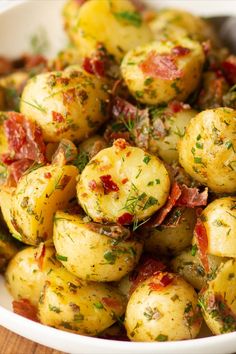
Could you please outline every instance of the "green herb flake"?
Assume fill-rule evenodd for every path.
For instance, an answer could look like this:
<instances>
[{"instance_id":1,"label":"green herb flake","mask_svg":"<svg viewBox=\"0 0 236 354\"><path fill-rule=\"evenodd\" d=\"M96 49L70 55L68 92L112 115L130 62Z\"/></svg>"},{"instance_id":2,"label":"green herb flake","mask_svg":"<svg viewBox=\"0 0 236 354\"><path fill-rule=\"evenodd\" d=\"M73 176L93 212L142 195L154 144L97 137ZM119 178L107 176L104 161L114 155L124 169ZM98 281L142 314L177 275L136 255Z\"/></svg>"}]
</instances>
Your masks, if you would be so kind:
<instances>
[{"instance_id":1,"label":"green herb flake","mask_svg":"<svg viewBox=\"0 0 236 354\"><path fill-rule=\"evenodd\" d=\"M80 322L84 320L84 315L80 313L79 314L75 314L74 317L74 321L76 322Z\"/></svg>"},{"instance_id":2,"label":"green herb flake","mask_svg":"<svg viewBox=\"0 0 236 354\"><path fill-rule=\"evenodd\" d=\"M58 313L58 314L62 312L59 307L51 305L50 303L49 306L49 310L53 312Z\"/></svg>"},{"instance_id":3,"label":"green herb flake","mask_svg":"<svg viewBox=\"0 0 236 354\"><path fill-rule=\"evenodd\" d=\"M104 307L102 303L101 302L97 302L92 305L97 309L103 309Z\"/></svg>"},{"instance_id":4,"label":"green herb flake","mask_svg":"<svg viewBox=\"0 0 236 354\"><path fill-rule=\"evenodd\" d=\"M81 174L81 172L82 172L85 167L88 163L89 162L89 158L87 153L83 151L81 151L77 156L75 160L72 161L72 164L76 166Z\"/></svg>"},{"instance_id":5,"label":"green herb flake","mask_svg":"<svg viewBox=\"0 0 236 354\"><path fill-rule=\"evenodd\" d=\"M104 256L104 259L110 264L114 264L116 260L116 255L111 251L106 251L103 256Z\"/></svg>"},{"instance_id":6,"label":"green herb flake","mask_svg":"<svg viewBox=\"0 0 236 354\"><path fill-rule=\"evenodd\" d=\"M203 149L203 143L197 142L196 144L196 148L201 149Z\"/></svg>"},{"instance_id":7,"label":"green herb flake","mask_svg":"<svg viewBox=\"0 0 236 354\"><path fill-rule=\"evenodd\" d=\"M143 208L143 210L145 210L152 206L157 204L158 202L159 201L155 198L151 196L152 197L149 197L145 204Z\"/></svg>"},{"instance_id":8,"label":"green herb flake","mask_svg":"<svg viewBox=\"0 0 236 354\"><path fill-rule=\"evenodd\" d=\"M200 157L194 157L194 163L198 164L202 164L202 158Z\"/></svg>"},{"instance_id":9,"label":"green herb flake","mask_svg":"<svg viewBox=\"0 0 236 354\"><path fill-rule=\"evenodd\" d=\"M60 261L65 261L65 263L68 259L68 257L62 255L56 254L56 258Z\"/></svg>"},{"instance_id":10,"label":"green herb flake","mask_svg":"<svg viewBox=\"0 0 236 354\"><path fill-rule=\"evenodd\" d=\"M148 77L150 78L145 79L144 84L146 86L150 85L154 80L152 77Z\"/></svg>"},{"instance_id":11,"label":"green herb flake","mask_svg":"<svg viewBox=\"0 0 236 354\"><path fill-rule=\"evenodd\" d=\"M151 158L150 156L146 155L145 154L143 161L147 166L149 162L150 162Z\"/></svg>"},{"instance_id":12,"label":"green herb flake","mask_svg":"<svg viewBox=\"0 0 236 354\"><path fill-rule=\"evenodd\" d=\"M168 341L168 336L163 334L159 334L156 338L155 341L164 342L164 341Z\"/></svg>"},{"instance_id":13,"label":"green herb flake","mask_svg":"<svg viewBox=\"0 0 236 354\"><path fill-rule=\"evenodd\" d=\"M191 251L191 255L194 256L195 256L198 249L197 245L195 243L192 247Z\"/></svg>"},{"instance_id":14,"label":"green herb flake","mask_svg":"<svg viewBox=\"0 0 236 354\"><path fill-rule=\"evenodd\" d=\"M140 27L142 24L142 18L140 14L138 12L134 11L122 11L120 12L113 12L113 14L117 20L124 22L128 24L136 27Z\"/></svg>"}]
</instances>

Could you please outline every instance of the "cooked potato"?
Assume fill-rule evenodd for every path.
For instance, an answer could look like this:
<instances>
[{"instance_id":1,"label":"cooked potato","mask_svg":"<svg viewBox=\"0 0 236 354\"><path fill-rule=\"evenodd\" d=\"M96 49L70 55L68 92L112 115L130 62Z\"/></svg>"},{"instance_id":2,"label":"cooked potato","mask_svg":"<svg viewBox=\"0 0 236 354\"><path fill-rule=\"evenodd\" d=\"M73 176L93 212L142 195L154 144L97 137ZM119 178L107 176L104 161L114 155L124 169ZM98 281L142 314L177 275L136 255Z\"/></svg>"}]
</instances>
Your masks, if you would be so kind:
<instances>
[{"instance_id":1,"label":"cooked potato","mask_svg":"<svg viewBox=\"0 0 236 354\"><path fill-rule=\"evenodd\" d=\"M3 220L3 217L0 211L0 272L4 270L4 268L9 260L17 253L18 249L15 243L10 235L8 230Z\"/></svg>"},{"instance_id":2,"label":"cooked potato","mask_svg":"<svg viewBox=\"0 0 236 354\"><path fill-rule=\"evenodd\" d=\"M195 91L200 81L203 65L205 58L203 50L199 43L187 38L180 38L179 40L173 41L153 42L149 44L135 48L127 53L124 58L121 65L121 72L124 80L129 89L130 93L140 102L148 104L159 105L175 100L185 101L190 94Z\"/></svg>"},{"instance_id":3,"label":"cooked potato","mask_svg":"<svg viewBox=\"0 0 236 354\"><path fill-rule=\"evenodd\" d=\"M94 52L99 44L102 44L110 54L112 54L119 62L127 51L139 45L147 43L152 40L152 35L149 28L130 1L126 0L121 0L117 1L113 0L94 0L86 2L81 6L75 1L68 1L64 9L65 27L73 43L77 46L84 57L89 56Z\"/></svg>"},{"instance_id":4,"label":"cooked potato","mask_svg":"<svg viewBox=\"0 0 236 354\"><path fill-rule=\"evenodd\" d=\"M65 71L61 71L41 74L29 80L22 94L20 109L25 116L33 120L42 128L44 139L49 142L59 142L63 137L74 141L80 141L86 138L98 129L98 128L107 118L106 110L107 102L109 97L108 90L107 81L94 75L89 74L78 67L69 68Z\"/></svg>"},{"instance_id":5,"label":"cooked potato","mask_svg":"<svg viewBox=\"0 0 236 354\"><path fill-rule=\"evenodd\" d=\"M101 150L107 147L107 143L105 139L101 136L99 135L95 135L83 141L79 146L79 152L81 152L86 153L89 159L90 159L94 156Z\"/></svg>"},{"instance_id":6,"label":"cooked potato","mask_svg":"<svg viewBox=\"0 0 236 354\"><path fill-rule=\"evenodd\" d=\"M83 171L77 186L78 199L82 207L95 222L114 222L120 224L128 224L142 220L149 217L164 204L168 196L170 185L168 173L163 163L156 157L145 152L139 148L129 146L124 139L117 139L111 147L100 151L97 155L92 158Z\"/></svg>"},{"instance_id":7,"label":"cooked potato","mask_svg":"<svg viewBox=\"0 0 236 354\"><path fill-rule=\"evenodd\" d=\"M6 135L4 129L4 121L8 118L6 113L0 111L0 155L1 155L8 152L8 143Z\"/></svg>"},{"instance_id":8,"label":"cooked potato","mask_svg":"<svg viewBox=\"0 0 236 354\"><path fill-rule=\"evenodd\" d=\"M54 247L46 247L42 244L38 247L28 247L18 252L8 265L5 275L8 289L15 300L26 299L30 301L33 305L38 306L39 298L48 274L53 269L60 267L60 263L55 259L54 254ZM45 247L44 249L41 247Z\"/></svg>"},{"instance_id":9,"label":"cooked potato","mask_svg":"<svg viewBox=\"0 0 236 354\"><path fill-rule=\"evenodd\" d=\"M236 281L236 265L235 260L229 260L221 266L218 270L216 277L212 280L208 282L208 286L201 292L199 298L199 302L201 306L204 318L208 326L215 335L225 333L232 332L236 330L236 319L235 315L236 311L236 299L235 295Z\"/></svg>"},{"instance_id":10,"label":"cooked potato","mask_svg":"<svg viewBox=\"0 0 236 354\"><path fill-rule=\"evenodd\" d=\"M161 225L155 228L145 228L145 250L151 253L159 255L160 254L169 256L178 254L182 250L191 245L196 218L196 214L194 209L179 207L173 209L170 216L169 223ZM180 219L176 226L173 225L176 219Z\"/></svg>"},{"instance_id":11,"label":"cooked potato","mask_svg":"<svg viewBox=\"0 0 236 354\"><path fill-rule=\"evenodd\" d=\"M235 237L236 233L236 197L226 197L217 199L210 203L204 210L201 217L205 226L207 235L208 245L208 253L213 255L227 257L236 257L236 241Z\"/></svg>"},{"instance_id":12,"label":"cooked potato","mask_svg":"<svg viewBox=\"0 0 236 354\"><path fill-rule=\"evenodd\" d=\"M172 8L167 8L161 10L157 12L155 17L148 23L150 27L156 40L177 39L180 37L188 37L197 41L203 41L211 39L214 44L216 41L216 37L212 29L208 23L199 17L195 16L188 12L183 10Z\"/></svg>"},{"instance_id":13,"label":"cooked potato","mask_svg":"<svg viewBox=\"0 0 236 354\"><path fill-rule=\"evenodd\" d=\"M207 255L208 262L209 266L209 273L206 273L201 261L201 258L198 251L194 245L193 248L188 249L183 251L171 261L171 265L174 272L178 273L189 283L198 290L201 290L206 284L207 280L212 279L215 275L216 271L221 264L228 259L211 255Z\"/></svg>"},{"instance_id":14,"label":"cooked potato","mask_svg":"<svg viewBox=\"0 0 236 354\"><path fill-rule=\"evenodd\" d=\"M103 225L84 221L82 216L76 215L70 215L60 211L56 213L54 220L54 228L53 239L57 253L62 256L59 258L66 269L77 276L82 279L96 281L117 281L133 269L138 262L142 251L142 244L131 235L129 230L119 225Z\"/></svg>"},{"instance_id":15,"label":"cooked potato","mask_svg":"<svg viewBox=\"0 0 236 354\"><path fill-rule=\"evenodd\" d=\"M189 105L184 105L178 102L174 102L168 107L158 107L151 110L151 128L149 134L149 145L148 150L150 153L157 154L167 163L173 163L173 161L178 161L178 154L177 145L180 139L185 133L186 127L190 121L197 113L196 111L192 109ZM174 112L176 108L177 112Z\"/></svg>"},{"instance_id":16,"label":"cooked potato","mask_svg":"<svg viewBox=\"0 0 236 354\"><path fill-rule=\"evenodd\" d=\"M56 57L49 61L48 66L50 71L58 71L66 69L68 66L77 65L81 65L82 63L82 59L78 49L73 44L69 44L68 47L58 53Z\"/></svg>"},{"instance_id":17,"label":"cooked potato","mask_svg":"<svg viewBox=\"0 0 236 354\"><path fill-rule=\"evenodd\" d=\"M10 222L17 231L17 237L26 244L35 245L52 237L53 227L53 215L57 210L69 207L72 199L76 197L76 178L78 174L78 170L75 166L67 165L61 167L49 165L50 166L44 166L30 172L21 178L12 196L11 207L9 212L3 212L4 218L7 213L10 212L10 216L8 214L6 221L9 225L9 218L10 218ZM16 236L14 232L12 236Z\"/></svg>"},{"instance_id":18,"label":"cooked potato","mask_svg":"<svg viewBox=\"0 0 236 354\"><path fill-rule=\"evenodd\" d=\"M196 337L200 329L201 323L201 316L198 310L197 301L197 295L192 286L187 283L179 276L173 274L160 272L149 278L139 285L132 294L128 302L125 318L125 325L128 336L131 341L168 341L188 339Z\"/></svg>"},{"instance_id":19,"label":"cooked potato","mask_svg":"<svg viewBox=\"0 0 236 354\"><path fill-rule=\"evenodd\" d=\"M97 283L87 283L83 282L63 268L50 273L41 296L39 304L39 318L41 323L46 325L76 333L92 336L96 335L116 322L117 318L123 314L125 310L125 298L114 288L108 285Z\"/></svg>"},{"instance_id":20,"label":"cooked potato","mask_svg":"<svg viewBox=\"0 0 236 354\"><path fill-rule=\"evenodd\" d=\"M202 112L192 119L186 129L186 133L179 143L179 161L189 175L198 181L207 186L217 193L232 193L236 191L236 163L235 159L236 143L236 138L235 134L236 128L236 111L229 108L218 108L209 110Z\"/></svg>"}]
</instances>

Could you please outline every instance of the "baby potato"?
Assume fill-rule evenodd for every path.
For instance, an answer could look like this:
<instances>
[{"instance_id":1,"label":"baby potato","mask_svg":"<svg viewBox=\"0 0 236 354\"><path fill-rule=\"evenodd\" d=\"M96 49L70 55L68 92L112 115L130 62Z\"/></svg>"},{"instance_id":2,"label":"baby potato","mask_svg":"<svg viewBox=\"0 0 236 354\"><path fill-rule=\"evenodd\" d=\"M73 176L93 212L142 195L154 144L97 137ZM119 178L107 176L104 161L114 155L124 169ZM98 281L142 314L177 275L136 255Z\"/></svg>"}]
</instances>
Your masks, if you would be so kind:
<instances>
[{"instance_id":1,"label":"baby potato","mask_svg":"<svg viewBox=\"0 0 236 354\"><path fill-rule=\"evenodd\" d=\"M198 290L200 290L205 286L207 281L215 276L216 271L221 264L227 260L227 258L219 257L211 255L207 255L207 258L209 266L209 273L206 272L202 264L200 255L198 250L194 247L183 251L178 255L171 261L171 266L174 272L179 274L189 283Z\"/></svg>"},{"instance_id":2,"label":"baby potato","mask_svg":"<svg viewBox=\"0 0 236 354\"><path fill-rule=\"evenodd\" d=\"M64 71L58 71L40 74L29 80L22 94L20 109L25 116L35 121L42 129L44 139L48 142L60 142L63 137L74 141L80 141L86 138L98 129L98 127L107 119L106 109L108 98L109 98L107 80L99 78L84 71L78 67L74 66Z\"/></svg>"},{"instance_id":3,"label":"baby potato","mask_svg":"<svg viewBox=\"0 0 236 354\"><path fill-rule=\"evenodd\" d=\"M209 281L207 287L203 289L200 293L199 298L199 303L201 307L204 318L208 326L212 332L216 335L224 333L232 332L236 330L236 299L235 295L236 281L236 259L232 260L229 260L225 263L218 269L216 277L213 280Z\"/></svg>"},{"instance_id":4,"label":"baby potato","mask_svg":"<svg viewBox=\"0 0 236 354\"><path fill-rule=\"evenodd\" d=\"M120 224L130 224L148 218L164 204L168 196L170 185L168 173L164 165L157 157L145 152L139 148L129 146L124 139L119 139L114 142L112 147L101 150L98 154L93 157L82 172L77 187L77 191L79 202L87 214L96 222L114 222Z\"/></svg>"},{"instance_id":5,"label":"baby potato","mask_svg":"<svg viewBox=\"0 0 236 354\"><path fill-rule=\"evenodd\" d=\"M18 249L11 236L10 235L8 230L3 220L3 217L0 212L0 272L4 270L4 268L9 260L17 253Z\"/></svg>"},{"instance_id":6,"label":"baby potato","mask_svg":"<svg viewBox=\"0 0 236 354\"><path fill-rule=\"evenodd\" d=\"M236 197L225 197L223 198L217 199L210 203L204 210L202 214L201 218L204 224L206 230L208 243L208 253L213 255L227 257L236 257L236 241L235 237L236 233Z\"/></svg>"},{"instance_id":7,"label":"baby potato","mask_svg":"<svg viewBox=\"0 0 236 354\"><path fill-rule=\"evenodd\" d=\"M54 220L54 227L53 238L58 257L67 270L82 279L96 281L117 281L133 269L138 262L142 251L142 243L139 242L131 235L129 230L119 225L103 225L84 221L82 216L76 215L71 215L60 211L56 213Z\"/></svg>"},{"instance_id":8,"label":"baby potato","mask_svg":"<svg viewBox=\"0 0 236 354\"><path fill-rule=\"evenodd\" d=\"M30 301L33 305L38 306L41 291L42 291L48 273L53 269L57 267L60 267L60 263L55 259L54 254L54 247L46 247L43 243L38 247L28 247L18 252L10 262L8 265L5 275L7 286L11 294L15 300L26 299Z\"/></svg>"},{"instance_id":9,"label":"baby potato","mask_svg":"<svg viewBox=\"0 0 236 354\"><path fill-rule=\"evenodd\" d=\"M65 28L72 42L77 46L83 57L89 56L94 52L99 44L103 45L109 53L113 55L117 61L120 61L126 52L140 45L150 42L153 37L148 25L144 22L141 16L136 10L131 1L125 0L95 0L86 2L81 6L75 1L68 1L64 7Z\"/></svg>"},{"instance_id":10,"label":"baby potato","mask_svg":"<svg viewBox=\"0 0 236 354\"><path fill-rule=\"evenodd\" d=\"M124 297L116 289L109 285L98 283L87 283L83 282L63 268L50 273L44 287L39 303L39 318L41 323L56 328L85 335L94 336L105 329L109 327L116 322L117 318L123 314L125 310L125 306L126 302Z\"/></svg>"},{"instance_id":11,"label":"baby potato","mask_svg":"<svg viewBox=\"0 0 236 354\"><path fill-rule=\"evenodd\" d=\"M68 208L71 204L71 200L75 198L76 194L76 178L78 174L78 169L74 166L68 165L62 166L51 165L47 166L44 166L30 172L21 178L12 196L10 215L6 218L10 217L10 222L15 230L17 231L17 237L23 242L30 245L36 245L52 237L53 227L53 214L59 209ZM12 236L15 236L14 231Z\"/></svg>"},{"instance_id":12,"label":"baby potato","mask_svg":"<svg viewBox=\"0 0 236 354\"><path fill-rule=\"evenodd\" d=\"M191 245L193 234L194 227L196 222L196 214L194 209L181 207L178 207L173 209L170 216L169 222L158 227L154 228L145 228L145 250L153 254L170 256L171 255L175 255L187 247ZM176 226L173 226L173 222L180 217L180 219Z\"/></svg>"},{"instance_id":13,"label":"baby potato","mask_svg":"<svg viewBox=\"0 0 236 354\"><path fill-rule=\"evenodd\" d=\"M162 160L168 163L173 163L173 161L178 161L178 151L177 146L180 139L185 133L186 127L190 121L197 113L196 111L192 109L189 105L185 105L178 102L173 102L167 107L158 107L151 110L152 120L151 125L151 129L149 135L149 144L148 151L161 157Z\"/></svg>"},{"instance_id":14,"label":"baby potato","mask_svg":"<svg viewBox=\"0 0 236 354\"><path fill-rule=\"evenodd\" d=\"M201 183L206 185L213 191L217 193L234 193L236 190L236 163L235 159L236 143L236 138L235 134L236 128L236 111L229 108L217 108L203 111L191 120L186 129L186 133L180 141L178 146L179 150L179 159L180 163L188 174Z\"/></svg>"},{"instance_id":15,"label":"baby potato","mask_svg":"<svg viewBox=\"0 0 236 354\"><path fill-rule=\"evenodd\" d=\"M188 37L197 41L205 41L210 39L214 44L216 41L216 37L210 25L205 21L199 17L195 16L188 12L183 10L172 8L168 8L158 11L156 15L149 23L152 32L156 40L160 41L168 39L173 40L177 39L180 37Z\"/></svg>"},{"instance_id":16,"label":"baby potato","mask_svg":"<svg viewBox=\"0 0 236 354\"><path fill-rule=\"evenodd\" d=\"M199 332L201 325L201 317L197 303L197 295L193 287L180 277L170 273L160 272L147 279L138 286L132 294L128 302L125 318L125 325L128 336L131 341L169 341L195 338Z\"/></svg>"},{"instance_id":17,"label":"baby potato","mask_svg":"<svg viewBox=\"0 0 236 354\"><path fill-rule=\"evenodd\" d=\"M6 112L1 112L0 110L0 155L1 155L8 152L9 151L8 142L4 129L4 122L8 117Z\"/></svg>"},{"instance_id":18,"label":"baby potato","mask_svg":"<svg viewBox=\"0 0 236 354\"><path fill-rule=\"evenodd\" d=\"M179 38L178 40L172 41L169 40L157 42L153 42L146 45L140 46L128 52L123 59L121 66L121 74L130 92L139 102L154 105L159 105L167 103L173 100L185 101L192 92L195 91L200 81L205 56L201 45L197 42L187 38Z\"/></svg>"},{"instance_id":19,"label":"baby potato","mask_svg":"<svg viewBox=\"0 0 236 354\"><path fill-rule=\"evenodd\" d=\"M105 139L102 136L98 135L94 135L87 139L82 142L79 146L79 151L82 152L86 153L89 159L90 159L94 156L101 150L107 147L107 143Z\"/></svg>"}]
</instances>

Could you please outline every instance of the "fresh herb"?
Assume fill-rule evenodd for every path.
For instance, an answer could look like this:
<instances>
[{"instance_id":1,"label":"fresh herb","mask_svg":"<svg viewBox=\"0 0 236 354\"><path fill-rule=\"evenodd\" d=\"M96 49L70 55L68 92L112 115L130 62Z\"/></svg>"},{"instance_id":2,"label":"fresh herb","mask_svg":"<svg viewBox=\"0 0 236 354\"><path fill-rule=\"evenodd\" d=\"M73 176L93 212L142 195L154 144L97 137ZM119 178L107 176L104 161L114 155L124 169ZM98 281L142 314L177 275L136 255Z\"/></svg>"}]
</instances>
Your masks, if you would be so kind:
<instances>
[{"instance_id":1,"label":"fresh herb","mask_svg":"<svg viewBox=\"0 0 236 354\"><path fill-rule=\"evenodd\" d=\"M152 309L149 305L145 310L145 312L143 313L145 317L146 317L148 321L154 320L158 320L161 316L161 315L157 308L156 307Z\"/></svg>"},{"instance_id":2,"label":"fresh herb","mask_svg":"<svg viewBox=\"0 0 236 354\"><path fill-rule=\"evenodd\" d=\"M106 251L103 256L106 261L110 264L114 264L116 260L116 255L111 251Z\"/></svg>"},{"instance_id":3,"label":"fresh herb","mask_svg":"<svg viewBox=\"0 0 236 354\"><path fill-rule=\"evenodd\" d=\"M96 309L103 309L104 307L102 303L101 302L97 302L93 304Z\"/></svg>"},{"instance_id":4,"label":"fresh herb","mask_svg":"<svg viewBox=\"0 0 236 354\"><path fill-rule=\"evenodd\" d=\"M146 165L150 162L151 158L150 156L146 155L145 154L143 161Z\"/></svg>"},{"instance_id":5,"label":"fresh herb","mask_svg":"<svg viewBox=\"0 0 236 354\"><path fill-rule=\"evenodd\" d=\"M154 205L159 204L158 200L155 198L151 196L150 196L146 202L143 207L143 210L145 210Z\"/></svg>"},{"instance_id":6,"label":"fresh herb","mask_svg":"<svg viewBox=\"0 0 236 354\"><path fill-rule=\"evenodd\" d=\"M113 12L113 14L117 20L122 21L130 25L132 25L136 27L140 27L142 24L142 19L141 15L137 12L133 11L123 11L119 12Z\"/></svg>"},{"instance_id":7,"label":"fresh herb","mask_svg":"<svg viewBox=\"0 0 236 354\"><path fill-rule=\"evenodd\" d=\"M49 44L47 36L47 32L43 28L39 28L39 30L30 38L30 42L31 52L34 54L43 54L48 50L49 46Z\"/></svg>"},{"instance_id":8,"label":"fresh herb","mask_svg":"<svg viewBox=\"0 0 236 354\"><path fill-rule=\"evenodd\" d=\"M200 157L194 157L194 163L198 164L202 164L202 158Z\"/></svg>"},{"instance_id":9,"label":"fresh herb","mask_svg":"<svg viewBox=\"0 0 236 354\"><path fill-rule=\"evenodd\" d=\"M59 314L60 313L62 312L59 307L51 305L50 303L49 305L49 310Z\"/></svg>"},{"instance_id":10,"label":"fresh herb","mask_svg":"<svg viewBox=\"0 0 236 354\"><path fill-rule=\"evenodd\" d=\"M68 257L62 255L56 254L56 258L61 261L67 261L68 259Z\"/></svg>"},{"instance_id":11,"label":"fresh herb","mask_svg":"<svg viewBox=\"0 0 236 354\"><path fill-rule=\"evenodd\" d=\"M80 314L75 314L74 317L74 321L76 322L80 322L84 320L84 315L79 313Z\"/></svg>"},{"instance_id":12,"label":"fresh herb","mask_svg":"<svg viewBox=\"0 0 236 354\"><path fill-rule=\"evenodd\" d=\"M89 161L89 157L87 153L83 151L81 151L77 156L75 160L72 161L72 164L76 166L81 174L81 172L82 172L85 167L88 163Z\"/></svg>"},{"instance_id":13,"label":"fresh herb","mask_svg":"<svg viewBox=\"0 0 236 354\"><path fill-rule=\"evenodd\" d=\"M29 102L24 100L25 99L21 99L21 103L22 102L40 111L45 114L47 113L47 111L45 107L44 107L36 101L36 99L33 100L33 102Z\"/></svg>"},{"instance_id":14,"label":"fresh herb","mask_svg":"<svg viewBox=\"0 0 236 354\"><path fill-rule=\"evenodd\" d=\"M159 334L156 338L155 340L161 342L167 341L168 340L168 336L163 334Z\"/></svg>"},{"instance_id":15,"label":"fresh herb","mask_svg":"<svg viewBox=\"0 0 236 354\"><path fill-rule=\"evenodd\" d=\"M195 256L198 249L197 245L196 244L192 246L191 253L192 256Z\"/></svg>"},{"instance_id":16,"label":"fresh herb","mask_svg":"<svg viewBox=\"0 0 236 354\"><path fill-rule=\"evenodd\" d=\"M146 86L150 85L154 80L152 77L148 77L150 78L145 79L144 84Z\"/></svg>"}]
</instances>

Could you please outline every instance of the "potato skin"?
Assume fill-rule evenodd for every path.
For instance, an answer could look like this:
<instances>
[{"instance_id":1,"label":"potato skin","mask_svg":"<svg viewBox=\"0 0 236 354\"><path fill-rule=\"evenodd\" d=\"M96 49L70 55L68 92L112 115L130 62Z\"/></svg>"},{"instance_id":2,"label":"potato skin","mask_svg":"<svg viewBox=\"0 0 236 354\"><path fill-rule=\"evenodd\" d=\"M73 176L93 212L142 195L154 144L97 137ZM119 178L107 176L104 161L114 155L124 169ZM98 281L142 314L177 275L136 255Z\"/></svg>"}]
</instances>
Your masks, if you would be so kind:
<instances>
[{"instance_id":1,"label":"potato skin","mask_svg":"<svg viewBox=\"0 0 236 354\"><path fill-rule=\"evenodd\" d=\"M36 245L43 241L52 238L53 226L53 216L56 211L70 206L70 200L76 196L76 178L78 174L78 170L75 166L67 165L61 167L50 165L41 167L22 177L19 182L12 196L12 206L10 210L10 221L17 233L17 237L23 242L30 245ZM7 215L8 221L9 219L9 215ZM16 236L14 232L12 236Z\"/></svg>"},{"instance_id":2,"label":"potato skin","mask_svg":"<svg viewBox=\"0 0 236 354\"><path fill-rule=\"evenodd\" d=\"M125 319L125 325L128 336L131 341L167 341L188 339L196 337L200 329L201 323L201 317L199 314L197 304L197 295L192 286L187 283L180 277L173 274L161 273L162 272L149 278L139 285L132 294L128 302ZM160 286L160 279L165 276L173 277L173 281L166 286Z\"/></svg>"},{"instance_id":3,"label":"potato skin","mask_svg":"<svg viewBox=\"0 0 236 354\"><path fill-rule=\"evenodd\" d=\"M125 53L136 46L150 42L152 39L152 34L149 28L130 1L126 0L121 0L117 1L113 0L95 0L86 2L81 7L74 1L68 1L65 6L64 10L65 28L71 40L79 49L83 57L90 56L96 49L99 43L106 48L108 52L114 56L117 61L121 60ZM129 19L126 18L128 13Z\"/></svg>"},{"instance_id":4,"label":"potato skin","mask_svg":"<svg viewBox=\"0 0 236 354\"><path fill-rule=\"evenodd\" d=\"M98 333L111 326L116 320L120 316L124 313L126 301L124 297L112 286L99 283L87 283L80 280L67 271L63 266L49 275L43 291L40 298L39 305L39 318L41 323L60 329L80 334L91 336L97 335Z\"/></svg>"},{"instance_id":5,"label":"potato skin","mask_svg":"<svg viewBox=\"0 0 236 354\"><path fill-rule=\"evenodd\" d=\"M187 127L185 135L179 142L179 159L180 163L188 174L201 183L206 185L213 191L217 193L234 193L236 190L236 173L235 162L236 140L235 134L236 128L236 111L229 108L216 108L218 109L205 110L192 119Z\"/></svg>"},{"instance_id":6,"label":"potato skin","mask_svg":"<svg viewBox=\"0 0 236 354\"><path fill-rule=\"evenodd\" d=\"M168 256L177 254L183 250L187 247L191 245L196 218L196 214L194 209L177 207L172 212L170 218L174 217L172 218L179 217L181 214L179 223L175 226L171 225L162 225L156 228L147 228L145 231L145 250L150 253L159 255L159 254Z\"/></svg>"},{"instance_id":7,"label":"potato skin","mask_svg":"<svg viewBox=\"0 0 236 354\"><path fill-rule=\"evenodd\" d=\"M7 286L14 300L25 299L29 300L33 305L38 306L40 295L47 277L48 272L57 267L60 267L60 263L55 259L54 254L54 247L45 247L45 254L42 263L42 267L39 266L39 262L36 258L38 253L40 254L42 245L38 247L28 247L18 252L11 260L7 268L5 275Z\"/></svg>"},{"instance_id":8,"label":"potato skin","mask_svg":"<svg viewBox=\"0 0 236 354\"><path fill-rule=\"evenodd\" d=\"M218 269L216 277L213 280L209 281L207 287L202 290L199 296L199 300L204 318L208 326L212 332L216 335L224 333L232 332L236 330L236 321L235 317L236 309L235 293L236 281L236 265L235 260L229 260L225 263Z\"/></svg>"},{"instance_id":9,"label":"potato skin","mask_svg":"<svg viewBox=\"0 0 236 354\"><path fill-rule=\"evenodd\" d=\"M188 249L184 250L171 261L171 267L174 272L180 274L188 283L192 285L195 289L200 290L205 286L208 280L214 278L215 274L217 270L221 264L227 261L227 258L219 257L212 255L207 255L208 262L209 266L209 273L207 274L202 264L200 256L198 250L195 251L193 247Z\"/></svg>"},{"instance_id":10,"label":"potato skin","mask_svg":"<svg viewBox=\"0 0 236 354\"><path fill-rule=\"evenodd\" d=\"M63 137L74 141L80 141L86 138L94 132L107 118L106 108L108 97L109 99L107 80L99 78L84 71L78 67L74 66L64 71L58 71L40 74L29 80L22 94L20 109L25 116L35 121L42 129L44 139L48 142L60 142Z\"/></svg>"},{"instance_id":11,"label":"potato skin","mask_svg":"<svg viewBox=\"0 0 236 354\"><path fill-rule=\"evenodd\" d=\"M148 150L150 153L157 154L164 161L168 163L173 163L174 161L178 161L179 156L177 146L180 139L185 133L186 128L190 121L197 113L196 111L192 109L189 105L184 105L178 102L174 102L167 107L159 107L152 111L152 116L151 131L149 135L149 146ZM157 134L156 131L158 131L158 126L163 124L164 129L163 134ZM171 106L175 107L175 104L178 110L179 111L175 112Z\"/></svg>"},{"instance_id":12,"label":"potato skin","mask_svg":"<svg viewBox=\"0 0 236 354\"><path fill-rule=\"evenodd\" d=\"M183 10L172 8L167 8L161 10L157 12L155 17L149 23L152 32L156 40L166 40L167 38L171 40L176 39L180 37L188 37L197 41L202 41L210 39L215 43L216 39L212 29L208 23L199 17L195 16L188 12Z\"/></svg>"},{"instance_id":13,"label":"potato skin","mask_svg":"<svg viewBox=\"0 0 236 354\"><path fill-rule=\"evenodd\" d=\"M79 202L87 214L96 222L113 222L121 224L129 224L135 221L139 221L149 217L164 204L168 196L170 185L168 173L163 163L157 157L144 152L142 149L129 146L124 139L119 139L114 142L112 147L102 150L92 158L83 171L77 186L77 193Z\"/></svg>"},{"instance_id":14,"label":"potato skin","mask_svg":"<svg viewBox=\"0 0 236 354\"><path fill-rule=\"evenodd\" d=\"M59 255L63 255L62 262L66 269L77 276L81 279L95 281L117 281L133 269L138 262L142 251L142 243L134 239L136 238L125 239L129 233L129 229L120 229L119 225L106 225L90 223L82 220L84 219L78 215L71 215L60 211L56 213L54 220L54 231L53 238L55 247ZM115 233L120 231L120 235Z\"/></svg>"},{"instance_id":15,"label":"potato skin","mask_svg":"<svg viewBox=\"0 0 236 354\"><path fill-rule=\"evenodd\" d=\"M202 219L206 230L208 242L208 253L213 255L227 257L236 257L236 242L235 238L236 230L236 197L223 197L215 200L209 204L204 210L202 215Z\"/></svg>"},{"instance_id":16,"label":"potato skin","mask_svg":"<svg viewBox=\"0 0 236 354\"><path fill-rule=\"evenodd\" d=\"M143 46L138 47L128 52L123 59L121 66L121 70L122 76L130 92L136 99L142 103L154 105L159 105L167 103L173 100L185 101L190 94L196 89L200 81L203 65L205 58L202 47L198 42L185 38L181 38L175 41L167 41L153 42ZM187 51L185 55L173 54L181 48Z\"/></svg>"}]
</instances>

